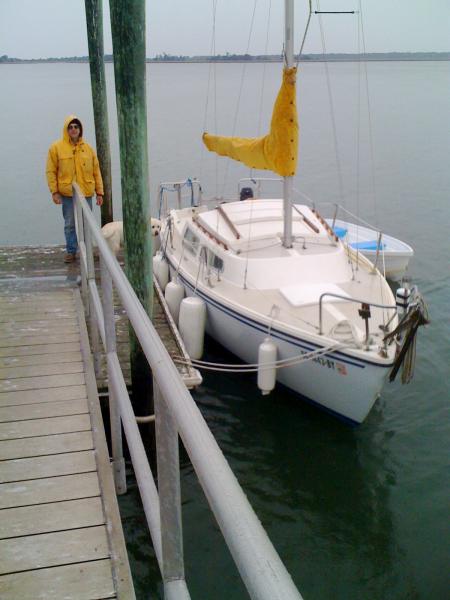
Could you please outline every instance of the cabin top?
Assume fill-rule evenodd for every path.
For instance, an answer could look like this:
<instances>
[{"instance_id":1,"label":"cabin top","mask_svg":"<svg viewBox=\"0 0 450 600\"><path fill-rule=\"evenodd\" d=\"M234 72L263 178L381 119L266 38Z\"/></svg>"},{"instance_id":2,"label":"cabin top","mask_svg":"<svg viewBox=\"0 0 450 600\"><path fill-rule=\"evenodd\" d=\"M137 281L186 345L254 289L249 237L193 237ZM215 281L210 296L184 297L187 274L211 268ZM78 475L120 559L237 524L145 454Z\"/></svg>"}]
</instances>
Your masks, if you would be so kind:
<instances>
[{"instance_id":1,"label":"cabin top","mask_svg":"<svg viewBox=\"0 0 450 600\"><path fill-rule=\"evenodd\" d=\"M238 252L247 249L248 244L270 238L282 239L283 233L283 199L250 199L244 201L221 204L211 210L206 210L202 207L196 210L195 221L199 227L212 236L220 244L231 250ZM304 205L294 205L292 217L292 236L302 241L306 239L329 245L329 233L310 208Z\"/></svg>"}]
</instances>

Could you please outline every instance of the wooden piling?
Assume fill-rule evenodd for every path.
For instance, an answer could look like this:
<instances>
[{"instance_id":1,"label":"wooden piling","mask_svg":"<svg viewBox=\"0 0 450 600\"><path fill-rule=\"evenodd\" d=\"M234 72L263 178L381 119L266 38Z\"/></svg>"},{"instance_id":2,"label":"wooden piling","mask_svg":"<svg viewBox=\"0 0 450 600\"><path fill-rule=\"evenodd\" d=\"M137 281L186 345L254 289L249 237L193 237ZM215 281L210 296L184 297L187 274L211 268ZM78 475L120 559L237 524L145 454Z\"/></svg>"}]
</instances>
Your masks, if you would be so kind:
<instances>
[{"instance_id":1,"label":"wooden piling","mask_svg":"<svg viewBox=\"0 0 450 600\"><path fill-rule=\"evenodd\" d=\"M116 97L119 132L123 215L124 225L125 259L127 277L150 318L151 317L153 300L151 235L149 226L150 208L148 173L147 123L146 112L145 13L145 0L131 0L125 4L122 0L110 0L111 25L113 45ZM130 357L134 407L137 414L148 412L147 406L151 391L151 377L146 359L132 331L130 331Z\"/></svg>"},{"instance_id":2,"label":"wooden piling","mask_svg":"<svg viewBox=\"0 0 450 600\"><path fill-rule=\"evenodd\" d=\"M103 25L102 0L85 0L85 4L91 83L97 152L104 185L104 200L101 209L101 226L113 221L111 164L106 86L104 60Z\"/></svg>"}]
</instances>

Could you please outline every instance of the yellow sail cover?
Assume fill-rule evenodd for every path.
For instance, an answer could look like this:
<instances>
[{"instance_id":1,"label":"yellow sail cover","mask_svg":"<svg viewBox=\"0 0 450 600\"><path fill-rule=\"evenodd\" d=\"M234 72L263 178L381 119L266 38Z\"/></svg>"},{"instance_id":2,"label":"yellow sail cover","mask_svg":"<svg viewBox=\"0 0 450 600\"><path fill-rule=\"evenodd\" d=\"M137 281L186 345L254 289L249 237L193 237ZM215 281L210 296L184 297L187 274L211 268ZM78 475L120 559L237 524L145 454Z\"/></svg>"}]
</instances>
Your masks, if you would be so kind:
<instances>
[{"instance_id":1,"label":"yellow sail cover","mask_svg":"<svg viewBox=\"0 0 450 600\"><path fill-rule=\"evenodd\" d=\"M208 149L215 152L221 156L227 156L235 160L242 162L250 168L270 170L282 176L293 176L296 170L298 154L298 124L296 102L296 67L284 68L282 84L275 102L271 122L270 131L267 135L257 138L246 138L215 136L207 133L203 133L203 141Z\"/></svg>"}]
</instances>

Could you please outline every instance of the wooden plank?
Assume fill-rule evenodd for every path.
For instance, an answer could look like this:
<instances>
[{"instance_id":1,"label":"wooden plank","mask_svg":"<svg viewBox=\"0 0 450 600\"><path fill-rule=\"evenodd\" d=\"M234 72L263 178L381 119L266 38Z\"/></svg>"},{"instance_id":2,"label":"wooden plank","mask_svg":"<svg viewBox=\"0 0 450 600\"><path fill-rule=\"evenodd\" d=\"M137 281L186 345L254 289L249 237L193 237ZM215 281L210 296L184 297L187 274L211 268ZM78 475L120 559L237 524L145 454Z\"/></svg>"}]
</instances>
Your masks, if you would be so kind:
<instances>
[{"instance_id":1,"label":"wooden plank","mask_svg":"<svg viewBox=\"0 0 450 600\"><path fill-rule=\"evenodd\" d=\"M0 422L5 422L38 419L61 416L84 414L88 412L87 399L79 399L77 400L67 400L59 402L53 402L37 403L29 405L12 406L4 407L0 406Z\"/></svg>"},{"instance_id":2,"label":"wooden plank","mask_svg":"<svg viewBox=\"0 0 450 600\"><path fill-rule=\"evenodd\" d=\"M0 597L4 600L62 600L101 600L109 598L116 598L112 576L110 560L105 559L89 562L62 566L0 576Z\"/></svg>"},{"instance_id":3,"label":"wooden plank","mask_svg":"<svg viewBox=\"0 0 450 600\"><path fill-rule=\"evenodd\" d=\"M29 310L34 307L38 307L45 312L67 306L72 308L73 302L70 297L65 296L61 297L55 296L47 299L40 297L40 293L37 293L34 300L32 299L25 299L19 302L6 297L0 298L0 311Z\"/></svg>"},{"instance_id":4,"label":"wooden plank","mask_svg":"<svg viewBox=\"0 0 450 600\"><path fill-rule=\"evenodd\" d=\"M51 502L57 502L66 500L99 496L100 492L97 473L94 471L72 475L67 475L9 483L0 484L0 509L46 503Z\"/></svg>"},{"instance_id":5,"label":"wooden plank","mask_svg":"<svg viewBox=\"0 0 450 600\"><path fill-rule=\"evenodd\" d=\"M91 430L91 423L89 414L78 415L57 417L0 423L0 440L16 439L56 434Z\"/></svg>"},{"instance_id":6,"label":"wooden plank","mask_svg":"<svg viewBox=\"0 0 450 600\"><path fill-rule=\"evenodd\" d=\"M0 393L0 406L7 406L24 405L38 403L54 402L66 400L71 400L87 398L86 385L74 385L61 387L32 390L5 392Z\"/></svg>"},{"instance_id":7,"label":"wooden plank","mask_svg":"<svg viewBox=\"0 0 450 600\"><path fill-rule=\"evenodd\" d=\"M42 343L31 346L11 346L3 348L0 348L0 357L21 356L48 354L58 354L63 352L80 351L80 343L77 341L68 343L67 342L46 344Z\"/></svg>"},{"instance_id":8,"label":"wooden plank","mask_svg":"<svg viewBox=\"0 0 450 600\"><path fill-rule=\"evenodd\" d=\"M35 321L31 321L25 324L9 323L8 324L0 323L0 339L16 336L42 336L68 334L74 334L78 332L78 325L73 325L62 323L56 323L49 325L38 325Z\"/></svg>"},{"instance_id":9,"label":"wooden plank","mask_svg":"<svg viewBox=\"0 0 450 600\"><path fill-rule=\"evenodd\" d=\"M73 293L71 289L60 287L57 289L42 289L36 292L19 289L16 293L4 294L2 298L2 302L21 302L36 301L37 298L48 301L52 298L59 297L64 297L73 298Z\"/></svg>"},{"instance_id":10,"label":"wooden plank","mask_svg":"<svg viewBox=\"0 0 450 600\"><path fill-rule=\"evenodd\" d=\"M101 497L95 497L24 507L11 508L0 511L0 539L12 538L59 531L64 531L101 525L105 523L102 506Z\"/></svg>"},{"instance_id":11,"label":"wooden plank","mask_svg":"<svg viewBox=\"0 0 450 600\"><path fill-rule=\"evenodd\" d=\"M73 306L73 301L70 296L54 295L46 298L37 293L34 298L32 297L26 298L19 300L5 296L0 299L0 310L5 311L3 310L29 309L36 307L41 307L45 311L49 311L60 308L62 306Z\"/></svg>"},{"instance_id":12,"label":"wooden plank","mask_svg":"<svg viewBox=\"0 0 450 600\"><path fill-rule=\"evenodd\" d=\"M48 354L24 356L18 356L4 357L0 358L0 368L4 368L10 366L32 366L50 364L61 364L69 362L78 362L82 360L81 351L72 351L70 352L63 352L56 354Z\"/></svg>"},{"instance_id":13,"label":"wooden plank","mask_svg":"<svg viewBox=\"0 0 450 600\"><path fill-rule=\"evenodd\" d=\"M24 441L23 439L19 439L0 441L0 460L8 460L20 458L32 457L90 450L94 448L92 435L91 431L68 433L28 438Z\"/></svg>"},{"instance_id":14,"label":"wooden plank","mask_svg":"<svg viewBox=\"0 0 450 600\"><path fill-rule=\"evenodd\" d=\"M20 322L26 322L32 320L44 320L49 319L53 320L62 319L74 319L76 315L72 307L58 308L60 309L46 312L39 307L35 307L34 309L10 310L7 311L0 308L0 318L1 322L6 323L12 320Z\"/></svg>"},{"instance_id":15,"label":"wooden plank","mask_svg":"<svg viewBox=\"0 0 450 600\"><path fill-rule=\"evenodd\" d=\"M14 379L28 377L55 375L68 374L84 372L84 368L82 362L74 362L72 363L49 364L43 365L36 365L20 366L0 368L0 380L5 379Z\"/></svg>"},{"instance_id":16,"label":"wooden plank","mask_svg":"<svg viewBox=\"0 0 450 600\"><path fill-rule=\"evenodd\" d=\"M0 574L7 574L16 572L101 559L110 557L105 526L93 527L59 532L42 534L6 540L0 540Z\"/></svg>"},{"instance_id":17,"label":"wooden plank","mask_svg":"<svg viewBox=\"0 0 450 600\"><path fill-rule=\"evenodd\" d=\"M57 294L59 296L68 296L73 298L73 292L67 289L59 288L56 292L52 290L43 290L37 293L33 292L19 291L21 292L17 294L6 295L1 299L4 301L11 301L24 302L28 300L35 300L37 296L43 298L48 298L53 297Z\"/></svg>"},{"instance_id":18,"label":"wooden plank","mask_svg":"<svg viewBox=\"0 0 450 600\"><path fill-rule=\"evenodd\" d=\"M56 304L48 304L36 303L22 304L19 306L2 306L0 310L3 316L9 317L13 317L16 315L24 315L22 316L37 314L37 313L46 315L57 314L62 314L73 311L73 302L59 302Z\"/></svg>"},{"instance_id":19,"label":"wooden plank","mask_svg":"<svg viewBox=\"0 0 450 600\"><path fill-rule=\"evenodd\" d=\"M111 548L112 569L118 597L134 599L135 596L121 520L112 473L115 467L110 462L97 390L97 385L93 365L83 307L79 290L75 294L77 310L80 326L82 355L86 369L86 384L93 428L92 430L96 452L96 460L98 473L102 494L104 513L108 523L108 531Z\"/></svg>"},{"instance_id":20,"label":"wooden plank","mask_svg":"<svg viewBox=\"0 0 450 600\"><path fill-rule=\"evenodd\" d=\"M33 304L40 302L43 303L48 304L52 302L65 301L69 301L73 300L73 293L69 290L64 290L62 287L57 290L53 290L33 292L21 291L16 295L8 294L3 295L1 299L1 304L8 305Z\"/></svg>"},{"instance_id":21,"label":"wooden plank","mask_svg":"<svg viewBox=\"0 0 450 600\"><path fill-rule=\"evenodd\" d=\"M5 316L0 309L0 323L25 323L29 321L36 321L45 324L45 323L50 324L54 322L68 322L71 324L75 324L76 313L73 311L69 311L54 313L39 313L35 311L31 313L8 315Z\"/></svg>"},{"instance_id":22,"label":"wooden plank","mask_svg":"<svg viewBox=\"0 0 450 600\"><path fill-rule=\"evenodd\" d=\"M93 451L79 452L28 458L9 460L0 462L0 483L17 482L23 480L36 479L87 472L96 470L95 456Z\"/></svg>"},{"instance_id":23,"label":"wooden plank","mask_svg":"<svg viewBox=\"0 0 450 600\"><path fill-rule=\"evenodd\" d=\"M13 317L3 320L3 316L0 317L0 331L20 330L24 329L35 328L43 329L57 327L61 328L64 327L78 327L78 323L76 315L69 317L62 318L57 315L49 314L45 319L37 317L35 313L33 317L25 320Z\"/></svg>"},{"instance_id":24,"label":"wooden plank","mask_svg":"<svg viewBox=\"0 0 450 600\"><path fill-rule=\"evenodd\" d=\"M78 342L80 338L78 333L72 334L63 335L65 334L28 336L0 337L0 347L7 348L21 346L25 346L53 344L72 342Z\"/></svg>"},{"instance_id":25,"label":"wooden plank","mask_svg":"<svg viewBox=\"0 0 450 600\"><path fill-rule=\"evenodd\" d=\"M74 373L76 374L56 375L52 375L40 377L35 377L11 379L0 381L0 392L24 391L26 390L45 389L57 387L65 387L75 385L83 385L85 382L85 378L83 373Z\"/></svg>"}]
</instances>

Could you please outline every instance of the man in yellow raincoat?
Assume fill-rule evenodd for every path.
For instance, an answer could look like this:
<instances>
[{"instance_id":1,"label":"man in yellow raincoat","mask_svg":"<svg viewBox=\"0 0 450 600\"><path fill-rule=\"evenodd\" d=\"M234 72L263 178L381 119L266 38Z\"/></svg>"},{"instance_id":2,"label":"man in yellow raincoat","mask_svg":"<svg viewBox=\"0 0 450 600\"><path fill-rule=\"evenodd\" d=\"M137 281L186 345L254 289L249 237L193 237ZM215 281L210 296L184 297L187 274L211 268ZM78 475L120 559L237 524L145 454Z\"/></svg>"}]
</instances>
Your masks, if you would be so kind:
<instances>
[{"instance_id":1,"label":"man in yellow raincoat","mask_svg":"<svg viewBox=\"0 0 450 600\"><path fill-rule=\"evenodd\" d=\"M103 183L98 161L95 151L83 138L83 127L81 122L75 115L71 115L65 119L62 138L51 145L48 154L46 170L47 181L54 203L62 206L66 244L66 254L63 260L68 263L75 261L78 245L75 227L74 208L72 197L72 183L76 181L92 209L92 196L95 191L97 199L96 203L100 206L103 202Z\"/></svg>"}]
</instances>

